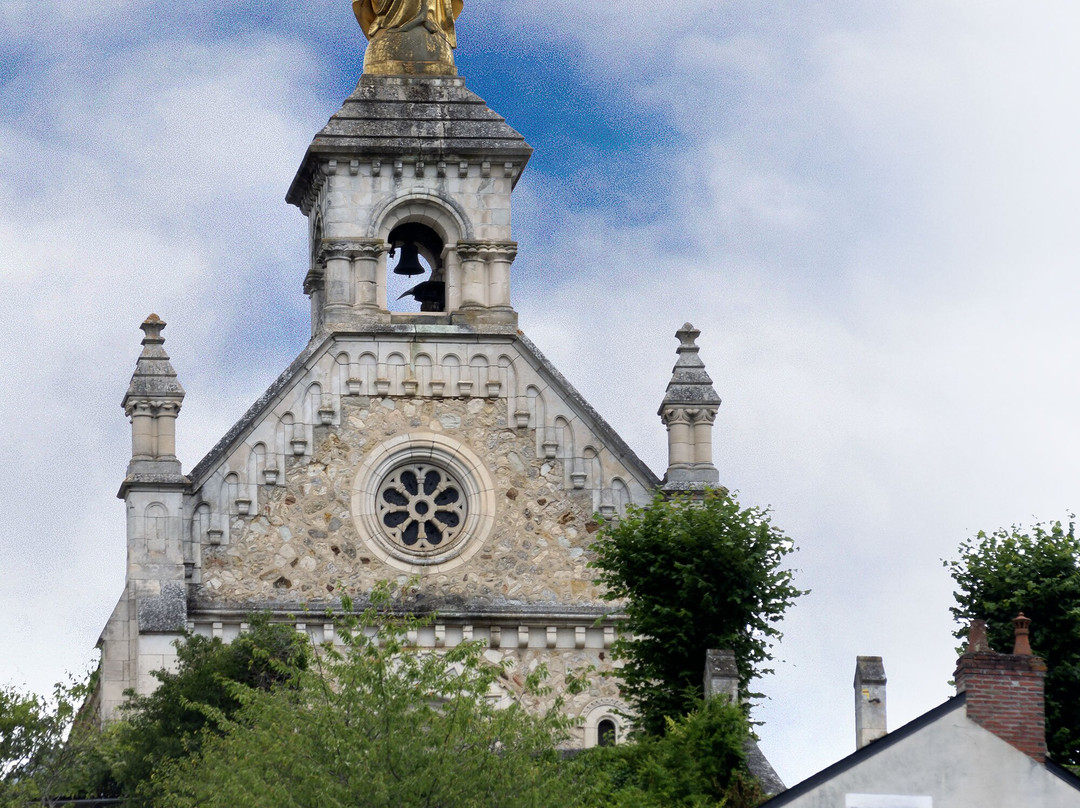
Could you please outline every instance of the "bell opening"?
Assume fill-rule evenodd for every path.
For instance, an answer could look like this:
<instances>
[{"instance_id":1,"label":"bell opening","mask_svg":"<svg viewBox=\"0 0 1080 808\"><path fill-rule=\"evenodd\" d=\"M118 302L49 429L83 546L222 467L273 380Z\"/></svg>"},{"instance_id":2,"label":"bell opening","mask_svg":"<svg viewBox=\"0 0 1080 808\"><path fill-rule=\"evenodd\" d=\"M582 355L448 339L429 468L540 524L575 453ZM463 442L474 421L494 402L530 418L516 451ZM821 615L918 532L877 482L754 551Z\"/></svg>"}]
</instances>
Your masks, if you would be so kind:
<instances>
[{"instance_id":1,"label":"bell opening","mask_svg":"<svg viewBox=\"0 0 1080 808\"><path fill-rule=\"evenodd\" d=\"M442 254L444 246L442 240L434 230L422 224L411 222L393 228L387 240L393 250L387 260L386 284L388 309L392 312L406 313L417 312L444 312L446 308L446 288Z\"/></svg>"}]
</instances>

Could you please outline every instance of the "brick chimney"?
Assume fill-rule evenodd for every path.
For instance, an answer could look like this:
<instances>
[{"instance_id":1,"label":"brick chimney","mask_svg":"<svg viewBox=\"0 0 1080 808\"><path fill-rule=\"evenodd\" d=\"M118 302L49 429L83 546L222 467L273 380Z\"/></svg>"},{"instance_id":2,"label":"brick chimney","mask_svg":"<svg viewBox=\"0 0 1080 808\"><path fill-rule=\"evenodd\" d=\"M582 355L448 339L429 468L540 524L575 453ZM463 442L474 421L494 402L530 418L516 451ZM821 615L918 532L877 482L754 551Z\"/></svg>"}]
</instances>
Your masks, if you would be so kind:
<instances>
[{"instance_id":1,"label":"brick chimney","mask_svg":"<svg viewBox=\"0 0 1080 808\"><path fill-rule=\"evenodd\" d=\"M1046 759L1044 685L1047 667L1043 660L1032 655L1028 639L1030 620L1022 614L1013 620L1015 643L1012 654L999 654L991 650L987 641L985 620L973 620L969 635L968 651L960 657L954 676L958 693L966 692L966 710L968 717L1040 763Z\"/></svg>"}]
</instances>

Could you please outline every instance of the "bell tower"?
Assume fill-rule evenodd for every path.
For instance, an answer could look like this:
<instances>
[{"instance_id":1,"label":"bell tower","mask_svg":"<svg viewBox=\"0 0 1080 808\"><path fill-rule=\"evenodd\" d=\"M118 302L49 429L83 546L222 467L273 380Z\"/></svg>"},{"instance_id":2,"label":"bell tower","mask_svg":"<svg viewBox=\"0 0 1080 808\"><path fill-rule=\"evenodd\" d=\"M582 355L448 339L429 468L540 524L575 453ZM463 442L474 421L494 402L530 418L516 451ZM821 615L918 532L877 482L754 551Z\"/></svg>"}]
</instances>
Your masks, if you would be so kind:
<instances>
[{"instance_id":1,"label":"bell tower","mask_svg":"<svg viewBox=\"0 0 1080 808\"><path fill-rule=\"evenodd\" d=\"M310 265L303 288L312 300L312 338L336 332L370 332L392 326L429 326L455 330L514 333L518 321L510 296L511 266L518 250L511 236L511 194L532 152L525 140L454 75L432 75L427 61L412 63L399 46L394 60L368 61L356 89L313 140L286 196L288 202L300 208L309 221ZM420 303L419 313L391 313L388 297L388 273L408 276L417 282L404 294ZM374 32L368 56L383 37L397 34L369 15L364 17ZM387 64L396 65L397 75L386 74Z\"/></svg>"},{"instance_id":2,"label":"bell tower","mask_svg":"<svg viewBox=\"0 0 1080 808\"><path fill-rule=\"evenodd\" d=\"M102 637L102 719L115 717L128 687L148 693L156 683L150 672L176 660L172 642L185 631L229 641L244 632L248 613L265 611L321 643L334 641L344 591L359 604L382 582L406 576L418 582L401 595L403 608L434 619L408 639L410 646L431 651L475 640L486 643L486 658L507 667L498 703L560 709L581 722L571 742L582 747L624 735L627 708L612 677L596 675L581 692L554 692L539 703L519 688L538 664L548 665L554 677L581 669L610 672L618 624L589 564L599 516L610 521L652 500L657 489L698 492L716 481L709 443L718 400L697 354L693 327L680 330L679 359L661 409L672 447L667 478L660 480L519 329L510 287L517 248L511 229L511 195L533 152L522 136L466 87L452 60L459 0L355 0L353 7L369 45L359 84L310 143L285 198L306 215L310 252L298 271L311 304L311 338L298 356L201 460L183 474L173 446L174 424L183 395L162 344L160 320L147 320L144 350L125 404L132 421L133 459L122 492L129 511L129 583ZM397 297L411 297L410 311L398 311Z\"/></svg>"}]
</instances>

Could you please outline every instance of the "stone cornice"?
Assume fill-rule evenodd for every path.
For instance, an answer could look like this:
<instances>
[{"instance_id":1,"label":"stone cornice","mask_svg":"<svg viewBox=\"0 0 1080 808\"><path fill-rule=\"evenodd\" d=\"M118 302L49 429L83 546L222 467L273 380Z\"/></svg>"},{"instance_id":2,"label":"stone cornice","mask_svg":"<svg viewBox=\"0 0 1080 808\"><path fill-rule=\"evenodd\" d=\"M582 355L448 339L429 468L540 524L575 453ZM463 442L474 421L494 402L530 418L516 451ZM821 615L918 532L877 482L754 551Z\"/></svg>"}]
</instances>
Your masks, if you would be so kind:
<instances>
[{"instance_id":1,"label":"stone cornice","mask_svg":"<svg viewBox=\"0 0 1080 808\"><path fill-rule=\"evenodd\" d=\"M567 626L588 625L615 625L626 620L625 614L608 612L601 608L589 607L574 608L548 604L522 604L504 611L479 606L474 610L467 607L400 607L388 610L389 614L400 616L436 616L437 622L454 625L466 623L505 625L527 625L531 627L551 625ZM210 606L200 605L197 598L190 605L189 620L210 619L221 621L246 622L253 612L268 612L274 619L305 622L315 625L357 613L341 611L338 601L310 602L307 609L283 608L280 603L272 602L245 603L232 606ZM368 604L356 602L353 608L362 608Z\"/></svg>"},{"instance_id":2,"label":"stone cornice","mask_svg":"<svg viewBox=\"0 0 1080 808\"><path fill-rule=\"evenodd\" d=\"M123 500L130 490L147 490L160 491L175 490L186 491L191 487L189 478L179 473L133 473L128 475L121 484L117 497Z\"/></svg>"}]
</instances>

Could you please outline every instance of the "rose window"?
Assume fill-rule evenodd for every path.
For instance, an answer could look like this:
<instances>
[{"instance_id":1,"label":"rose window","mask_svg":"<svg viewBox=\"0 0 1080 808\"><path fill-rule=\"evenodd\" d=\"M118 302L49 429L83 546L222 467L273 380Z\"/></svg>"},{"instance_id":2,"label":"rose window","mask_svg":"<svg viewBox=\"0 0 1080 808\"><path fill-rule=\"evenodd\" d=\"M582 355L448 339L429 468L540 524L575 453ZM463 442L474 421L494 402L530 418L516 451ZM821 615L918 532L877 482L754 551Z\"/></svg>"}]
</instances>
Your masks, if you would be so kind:
<instances>
[{"instance_id":1,"label":"rose window","mask_svg":"<svg viewBox=\"0 0 1080 808\"><path fill-rule=\"evenodd\" d=\"M466 501L461 484L443 468L425 463L410 463L394 470L387 475L379 489L376 498L377 517L381 525L394 543L412 553L424 554L445 549L457 539L466 520Z\"/></svg>"}]
</instances>

